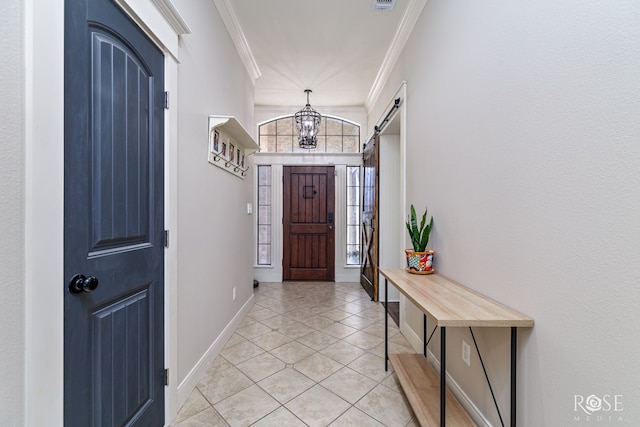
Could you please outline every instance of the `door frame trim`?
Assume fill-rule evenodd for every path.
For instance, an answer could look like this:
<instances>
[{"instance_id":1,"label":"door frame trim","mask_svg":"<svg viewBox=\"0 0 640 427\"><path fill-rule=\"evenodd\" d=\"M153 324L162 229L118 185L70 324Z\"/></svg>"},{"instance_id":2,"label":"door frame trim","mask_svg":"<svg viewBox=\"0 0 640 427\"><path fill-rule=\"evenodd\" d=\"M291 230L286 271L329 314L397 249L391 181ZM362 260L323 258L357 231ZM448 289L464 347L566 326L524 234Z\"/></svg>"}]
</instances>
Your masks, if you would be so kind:
<instances>
[{"instance_id":1,"label":"door frame trim","mask_svg":"<svg viewBox=\"0 0 640 427\"><path fill-rule=\"evenodd\" d=\"M45 2L26 0L24 8L25 99L24 104L25 177L24 200L25 223L24 300L24 390L16 390L23 396L24 426L63 425L64 322L64 304L61 286L64 282L63 263L64 198L64 0L52 0ZM170 421L178 411L177 356L177 253L177 108L165 110L165 226L172 230L172 243L165 252L165 364L170 370L170 381L165 393L165 418ZM151 0L117 0L123 9L154 41L165 55L165 89L177 95L178 34L158 11Z\"/></svg>"},{"instance_id":2,"label":"door frame trim","mask_svg":"<svg viewBox=\"0 0 640 427\"><path fill-rule=\"evenodd\" d=\"M400 191L401 213L403 218L407 218L407 196L406 192L407 184L406 166L407 158L407 112L409 100L407 98L407 81L402 81L398 88L390 98L390 101L381 109L382 113L377 123L382 120L389 110L394 104L395 99L400 98L402 100L395 115L399 115L400 123ZM398 255L398 268L403 267L405 260L404 249L407 242L406 228L404 223L400 223L396 225L398 234L404 237L400 241L402 246L396 248ZM404 301L400 297L400 326L405 322ZM384 299L384 287L379 286L378 295L380 300ZM379 283L383 283L384 278L379 278ZM371 135L368 140L373 136L373 131ZM381 134L384 135L384 128Z\"/></svg>"},{"instance_id":3,"label":"door frame trim","mask_svg":"<svg viewBox=\"0 0 640 427\"><path fill-rule=\"evenodd\" d=\"M272 265L257 265L254 255L254 278L262 282L282 282L283 278L282 263L283 253L282 242L280 238L283 234L283 214L282 210L283 200L283 165L300 166L309 165L328 166L333 165L336 171L335 188L335 195L336 199L335 212L335 277L335 282L357 282L359 278L359 265L347 265L343 247L346 247L346 205L339 200L346 200L346 166L361 166L362 160L362 153L344 153L314 154L310 164L308 155L295 153L257 153L253 158L254 165L272 166ZM256 221L254 221L253 241L254 249L257 244L257 228ZM257 189L257 177L254 173L253 187ZM257 207L257 194L254 193L253 202Z\"/></svg>"}]
</instances>

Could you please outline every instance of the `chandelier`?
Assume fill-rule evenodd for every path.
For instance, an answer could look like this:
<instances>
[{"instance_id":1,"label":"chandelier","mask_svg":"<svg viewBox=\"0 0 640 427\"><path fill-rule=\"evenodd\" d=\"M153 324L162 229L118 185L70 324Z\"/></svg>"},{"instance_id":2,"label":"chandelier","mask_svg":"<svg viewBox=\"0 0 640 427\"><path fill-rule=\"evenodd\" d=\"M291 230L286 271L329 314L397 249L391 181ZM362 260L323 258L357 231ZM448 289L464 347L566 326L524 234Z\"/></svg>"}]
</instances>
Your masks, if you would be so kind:
<instances>
[{"instance_id":1,"label":"chandelier","mask_svg":"<svg viewBox=\"0 0 640 427\"><path fill-rule=\"evenodd\" d=\"M312 92L309 88L304 91L307 95L307 101L306 106L295 114L296 128L298 132L298 140L300 148L311 149L315 149L317 145L317 133L318 133L321 120L321 115L310 106L309 99L309 94Z\"/></svg>"}]
</instances>

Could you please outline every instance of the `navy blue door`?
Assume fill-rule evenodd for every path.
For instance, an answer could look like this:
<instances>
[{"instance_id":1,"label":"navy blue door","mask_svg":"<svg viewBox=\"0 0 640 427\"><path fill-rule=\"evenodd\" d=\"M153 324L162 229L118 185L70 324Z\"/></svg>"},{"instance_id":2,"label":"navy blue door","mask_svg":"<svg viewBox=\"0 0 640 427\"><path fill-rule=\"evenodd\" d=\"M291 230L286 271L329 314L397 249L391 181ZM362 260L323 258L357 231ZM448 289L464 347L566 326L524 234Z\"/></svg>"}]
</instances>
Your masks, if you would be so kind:
<instances>
[{"instance_id":1,"label":"navy blue door","mask_svg":"<svg viewBox=\"0 0 640 427\"><path fill-rule=\"evenodd\" d=\"M66 426L116 426L124 425L161 426L164 422L164 338L163 157L163 114L164 56L136 25L110 0L65 0L65 152L64 315L64 417Z\"/></svg>"}]
</instances>

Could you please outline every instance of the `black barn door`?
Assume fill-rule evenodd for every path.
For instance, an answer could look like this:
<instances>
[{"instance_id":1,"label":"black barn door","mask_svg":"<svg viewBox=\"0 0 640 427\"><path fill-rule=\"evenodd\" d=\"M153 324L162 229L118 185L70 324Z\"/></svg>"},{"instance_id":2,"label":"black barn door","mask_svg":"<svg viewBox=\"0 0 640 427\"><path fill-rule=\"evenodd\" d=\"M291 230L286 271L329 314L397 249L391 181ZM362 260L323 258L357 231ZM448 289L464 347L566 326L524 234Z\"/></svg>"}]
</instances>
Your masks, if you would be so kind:
<instances>
[{"instance_id":1,"label":"black barn door","mask_svg":"<svg viewBox=\"0 0 640 427\"><path fill-rule=\"evenodd\" d=\"M64 291L64 414L65 426L119 426L123 425L160 426L164 423L164 321L163 174L163 114L164 56L135 24L110 0L66 0L65 5L65 175Z\"/></svg>"},{"instance_id":2,"label":"black barn door","mask_svg":"<svg viewBox=\"0 0 640 427\"><path fill-rule=\"evenodd\" d=\"M364 175L362 183L362 242L361 271L360 282L362 286L367 292L373 301L378 301L378 219L379 201L378 203L379 180L379 135L377 132L363 148L363 161Z\"/></svg>"}]
</instances>

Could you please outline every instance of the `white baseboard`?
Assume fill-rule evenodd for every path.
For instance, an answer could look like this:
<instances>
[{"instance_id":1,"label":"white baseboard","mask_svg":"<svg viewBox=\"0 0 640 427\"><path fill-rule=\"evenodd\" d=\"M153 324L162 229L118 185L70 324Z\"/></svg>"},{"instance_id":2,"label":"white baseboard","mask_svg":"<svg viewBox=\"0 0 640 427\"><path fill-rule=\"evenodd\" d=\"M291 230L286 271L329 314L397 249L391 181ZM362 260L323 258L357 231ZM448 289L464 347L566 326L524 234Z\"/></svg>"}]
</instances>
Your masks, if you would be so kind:
<instances>
[{"instance_id":1,"label":"white baseboard","mask_svg":"<svg viewBox=\"0 0 640 427\"><path fill-rule=\"evenodd\" d=\"M238 312L199 360L187 375L183 381L178 386L178 408L182 407L184 403L205 373L210 364L218 355L224 347L246 315L255 303L254 297L253 294Z\"/></svg>"},{"instance_id":2,"label":"white baseboard","mask_svg":"<svg viewBox=\"0 0 640 427\"><path fill-rule=\"evenodd\" d=\"M447 385L474 422L479 426L488 427L492 427L492 425L468 396L447 371ZM404 321L400 326L400 330L416 352L422 354L424 348L422 338ZM428 362L440 373L440 362L432 352L428 349Z\"/></svg>"},{"instance_id":3,"label":"white baseboard","mask_svg":"<svg viewBox=\"0 0 640 427\"><path fill-rule=\"evenodd\" d=\"M260 282L273 283L279 283L283 281L282 269L262 268L254 267L254 278ZM359 282L360 278L360 270L351 268L336 268L334 282Z\"/></svg>"},{"instance_id":4,"label":"white baseboard","mask_svg":"<svg viewBox=\"0 0 640 427\"><path fill-rule=\"evenodd\" d=\"M335 282L360 282L360 269L346 268L336 268L335 273Z\"/></svg>"},{"instance_id":5,"label":"white baseboard","mask_svg":"<svg viewBox=\"0 0 640 427\"><path fill-rule=\"evenodd\" d=\"M254 267L254 279L260 282L271 283L277 283L282 282L282 269L264 268L258 268Z\"/></svg>"}]
</instances>

